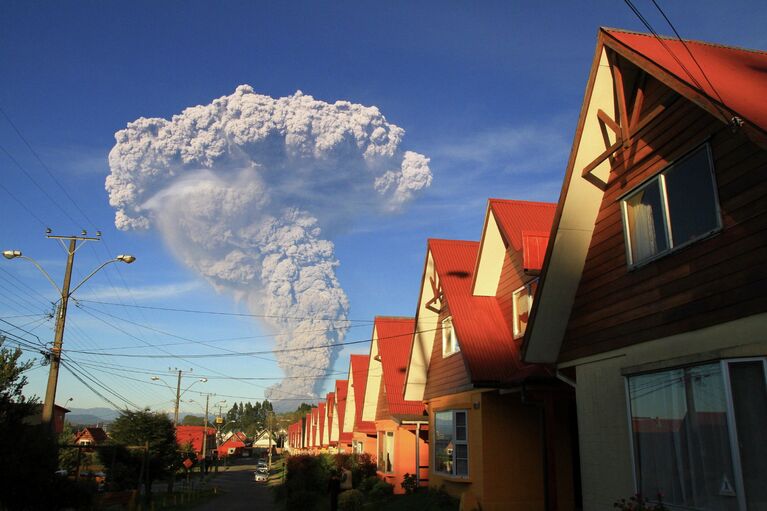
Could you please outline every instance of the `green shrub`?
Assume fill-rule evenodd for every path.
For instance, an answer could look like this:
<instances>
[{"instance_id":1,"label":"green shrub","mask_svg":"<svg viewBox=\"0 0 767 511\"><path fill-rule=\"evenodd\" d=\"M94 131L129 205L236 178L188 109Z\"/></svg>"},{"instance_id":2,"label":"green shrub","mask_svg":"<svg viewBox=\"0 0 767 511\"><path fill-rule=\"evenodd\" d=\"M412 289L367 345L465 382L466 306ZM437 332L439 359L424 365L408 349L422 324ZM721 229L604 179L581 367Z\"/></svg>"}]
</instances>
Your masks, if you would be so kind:
<instances>
[{"instance_id":1,"label":"green shrub","mask_svg":"<svg viewBox=\"0 0 767 511\"><path fill-rule=\"evenodd\" d=\"M358 486L358 489L365 494L368 494L371 490L380 480L377 476L370 476L361 481Z\"/></svg>"},{"instance_id":2,"label":"green shrub","mask_svg":"<svg viewBox=\"0 0 767 511\"><path fill-rule=\"evenodd\" d=\"M378 480L373 486L368 493L369 499L373 501L380 501L390 497L393 493L394 486L382 480Z\"/></svg>"},{"instance_id":3,"label":"green shrub","mask_svg":"<svg viewBox=\"0 0 767 511\"><path fill-rule=\"evenodd\" d=\"M459 506L459 500L450 495L442 485L439 489L429 488L427 493L430 504L429 508L440 509L451 509L458 510Z\"/></svg>"},{"instance_id":4,"label":"green shrub","mask_svg":"<svg viewBox=\"0 0 767 511\"><path fill-rule=\"evenodd\" d=\"M338 511L362 511L364 504L364 496L361 491L352 489L343 492L339 495L338 504Z\"/></svg>"},{"instance_id":5,"label":"green shrub","mask_svg":"<svg viewBox=\"0 0 767 511\"><path fill-rule=\"evenodd\" d=\"M412 494L418 487L418 482L416 476L413 474L406 473L403 478L401 485L406 494Z\"/></svg>"}]
</instances>

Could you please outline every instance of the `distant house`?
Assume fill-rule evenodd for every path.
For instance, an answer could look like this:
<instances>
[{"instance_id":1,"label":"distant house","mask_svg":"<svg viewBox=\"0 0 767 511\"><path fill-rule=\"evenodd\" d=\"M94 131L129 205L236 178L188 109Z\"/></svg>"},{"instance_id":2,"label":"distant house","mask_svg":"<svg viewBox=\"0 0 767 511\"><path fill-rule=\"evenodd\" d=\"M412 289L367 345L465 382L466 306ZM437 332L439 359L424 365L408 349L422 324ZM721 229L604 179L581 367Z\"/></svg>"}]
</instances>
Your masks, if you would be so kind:
<instances>
[{"instance_id":1,"label":"distant house","mask_svg":"<svg viewBox=\"0 0 767 511\"><path fill-rule=\"evenodd\" d=\"M55 404L54 406L53 413L54 431L58 434L63 432L66 414L71 411L66 408ZM41 403L34 407L35 413L25 418L24 422L29 425L39 425L42 421L42 411L43 407Z\"/></svg>"},{"instance_id":2,"label":"distant house","mask_svg":"<svg viewBox=\"0 0 767 511\"><path fill-rule=\"evenodd\" d=\"M272 432L270 436L269 430L263 430L254 437L252 444L252 447L256 449L263 449L267 450L270 448L274 448L278 446L278 437L276 432Z\"/></svg>"},{"instance_id":3,"label":"distant house","mask_svg":"<svg viewBox=\"0 0 767 511\"><path fill-rule=\"evenodd\" d=\"M199 458L203 456L203 444L205 444L206 454L210 456L210 452L216 449L216 429L208 426L207 430L202 426L192 426L178 425L176 428L176 439L179 446L184 446L190 443L193 450Z\"/></svg>"},{"instance_id":4,"label":"distant house","mask_svg":"<svg viewBox=\"0 0 767 511\"><path fill-rule=\"evenodd\" d=\"M334 437L337 437L337 447L339 452L346 453L351 452L352 432L344 429L348 387L348 380L336 380L335 391L335 396L333 422Z\"/></svg>"},{"instance_id":5,"label":"distant house","mask_svg":"<svg viewBox=\"0 0 767 511\"><path fill-rule=\"evenodd\" d=\"M418 475L419 481L426 482L429 472L420 467L428 468L429 456L428 431L429 419L423 401L406 401L403 397L403 389L408 360L415 324L414 318L392 317L376 317L374 322L362 416L363 421L372 421L375 425L377 440L376 456L379 476L394 486L395 493L404 493L402 486L405 474Z\"/></svg>"},{"instance_id":6,"label":"distant house","mask_svg":"<svg viewBox=\"0 0 767 511\"><path fill-rule=\"evenodd\" d=\"M336 449L338 442L337 429L333 430L335 410L335 392L330 392L326 395L325 412L323 422L324 426L322 444L323 448L331 448Z\"/></svg>"},{"instance_id":7,"label":"distant house","mask_svg":"<svg viewBox=\"0 0 767 511\"><path fill-rule=\"evenodd\" d=\"M695 510L731 510L764 509L767 502L767 445L763 428L767 420L767 235L767 72L766 52L609 29L600 30L565 178L525 342L524 357L527 362L551 364L576 386L584 510L611 510L616 499L639 492L652 500L661 492L667 508Z\"/></svg>"},{"instance_id":8,"label":"distant house","mask_svg":"<svg viewBox=\"0 0 767 511\"><path fill-rule=\"evenodd\" d=\"M247 445L241 440L234 436L232 436L219 445L217 449L219 458L228 457L232 457L241 456Z\"/></svg>"},{"instance_id":9,"label":"distant house","mask_svg":"<svg viewBox=\"0 0 767 511\"><path fill-rule=\"evenodd\" d=\"M95 445L99 445L107 441L108 437L105 431L100 427L86 427L75 434L74 443L77 445L88 446Z\"/></svg>"},{"instance_id":10,"label":"distant house","mask_svg":"<svg viewBox=\"0 0 767 511\"><path fill-rule=\"evenodd\" d=\"M344 415L344 431L352 431L352 451L356 453L367 453L375 457L376 451L376 431L374 421L362 421L362 413L366 386L369 356L353 354L350 358L346 407Z\"/></svg>"}]
</instances>

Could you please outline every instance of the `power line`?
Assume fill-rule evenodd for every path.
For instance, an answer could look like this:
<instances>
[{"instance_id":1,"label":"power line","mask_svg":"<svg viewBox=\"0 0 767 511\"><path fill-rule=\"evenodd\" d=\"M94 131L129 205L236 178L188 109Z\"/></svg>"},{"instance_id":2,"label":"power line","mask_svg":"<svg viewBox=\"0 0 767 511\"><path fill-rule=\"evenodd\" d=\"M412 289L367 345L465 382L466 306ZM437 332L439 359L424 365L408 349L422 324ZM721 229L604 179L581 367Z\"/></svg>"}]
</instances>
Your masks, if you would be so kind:
<instances>
[{"instance_id":1,"label":"power line","mask_svg":"<svg viewBox=\"0 0 767 511\"><path fill-rule=\"evenodd\" d=\"M702 85L679 58L675 53L666 43L663 37L658 34L647 19L641 13L631 0L623 0L640 21L667 52L687 75L696 87L703 91L704 89ZM725 112L723 112L719 106L713 103L714 107L724 119L725 123L729 123L730 120ZM724 104L715 89L711 86L713 90L720 100ZM708 82L708 79L701 68L701 72ZM689 53L689 49L683 41L682 43ZM668 20L663 12L661 11L664 17ZM693 61L697 62L693 56ZM709 85L711 85L709 80Z\"/></svg>"},{"instance_id":2,"label":"power line","mask_svg":"<svg viewBox=\"0 0 767 511\"><path fill-rule=\"evenodd\" d=\"M0 150L14 163L16 167L20 169L25 176L32 182L34 186L44 194L49 201L61 211L63 215L67 217L74 226L79 225L70 214L44 189L24 166L17 160L11 154L4 146L0 145Z\"/></svg>"},{"instance_id":3,"label":"power line","mask_svg":"<svg viewBox=\"0 0 767 511\"><path fill-rule=\"evenodd\" d=\"M119 410L122 408L116 404L108 398L95 389L89 384L85 381L70 367L68 363L64 363L64 359L62 359L62 366L70 372L74 377L95 394L113 407L114 409Z\"/></svg>"},{"instance_id":4,"label":"power line","mask_svg":"<svg viewBox=\"0 0 767 511\"><path fill-rule=\"evenodd\" d=\"M71 202L83 217L92 227L96 227L85 212L80 207L60 182L34 149L4 109L0 105L0 111L12 128L41 165L46 172L63 193L67 199Z\"/></svg>"},{"instance_id":5,"label":"power line","mask_svg":"<svg viewBox=\"0 0 767 511\"><path fill-rule=\"evenodd\" d=\"M80 299L79 302L116 306L131 307L142 309L184 313L245 317L272 319L301 320L309 320L339 322L358 322L370 324L375 322L372 320L327 318L313 316L290 316L224 312L220 311L211 311L152 306L132 305L101 301L94 300Z\"/></svg>"}]
</instances>

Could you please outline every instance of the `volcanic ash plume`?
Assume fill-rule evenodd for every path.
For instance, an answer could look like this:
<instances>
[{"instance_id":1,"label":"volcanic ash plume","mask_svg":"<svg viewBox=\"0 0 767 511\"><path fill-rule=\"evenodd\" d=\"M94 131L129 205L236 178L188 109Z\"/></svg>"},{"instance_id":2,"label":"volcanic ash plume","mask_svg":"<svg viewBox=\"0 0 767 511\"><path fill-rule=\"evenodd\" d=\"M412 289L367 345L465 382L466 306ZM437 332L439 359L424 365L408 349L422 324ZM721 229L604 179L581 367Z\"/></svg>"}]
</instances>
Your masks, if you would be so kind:
<instances>
[{"instance_id":1,"label":"volcanic ash plume","mask_svg":"<svg viewBox=\"0 0 767 511\"><path fill-rule=\"evenodd\" d=\"M358 214L395 212L432 181L428 157L400 149L405 130L387 122L377 108L339 101L331 105L300 93L277 99L255 93L251 87L242 85L232 95L219 98L208 105L189 108L169 120L140 118L115 134L116 143L109 156L111 174L105 179L111 205L116 209L115 224L119 229L156 229L176 256L220 291L228 292L246 303L254 314L264 315L266 324L277 333L275 357L287 378L270 389L270 398L306 398L315 395L322 374L327 372L339 350L331 347L302 350L342 342L350 304L335 275L334 244L326 238L351 223ZM309 375L318 379L289 378Z\"/></svg>"}]
</instances>

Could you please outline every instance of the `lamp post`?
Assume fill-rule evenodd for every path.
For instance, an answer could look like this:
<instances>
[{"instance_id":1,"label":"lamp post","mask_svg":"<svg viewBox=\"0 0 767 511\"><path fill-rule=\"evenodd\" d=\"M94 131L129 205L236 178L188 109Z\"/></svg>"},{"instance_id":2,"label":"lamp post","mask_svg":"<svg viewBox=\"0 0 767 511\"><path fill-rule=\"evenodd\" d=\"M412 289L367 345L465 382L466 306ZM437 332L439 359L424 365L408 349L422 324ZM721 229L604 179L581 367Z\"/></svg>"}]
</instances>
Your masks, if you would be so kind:
<instances>
[{"instance_id":1,"label":"lamp post","mask_svg":"<svg viewBox=\"0 0 767 511\"><path fill-rule=\"evenodd\" d=\"M192 383L181 392L181 381L183 370L177 369L178 373L177 386L175 390L176 398L175 398L174 421L174 426L177 426L179 421L179 405L181 396L195 384L199 382L205 383L209 380L206 378L200 378ZM149 379L153 381L159 381L167 387L173 392L173 388L169 385L161 378L158 376L153 376Z\"/></svg>"},{"instance_id":2,"label":"lamp post","mask_svg":"<svg viewBox=\"0 0 767 511\"><path fill-rule=\"evenodd\" d=\"M86 230L79 236L59 236L50 234L50 229L45 237L52 239L57 239L67 254L67 260L63 285L60 289L48 273L33 259L24 255L18 250L6 250L1 253L8 260L19 258L29 261L42 273L60 294L59 306L56 318L54 341L50 354L50 368L42 414L42 422L52 428L54 426L53 415L61 356L68 301L72 294L100 270L109 264L119 261L130 265L137 259L133 256L123 254L105 262L99 266L89 274L78 284L70 290L71 279L74 257L77 250L89 241L99 241L102 233L98 232L96 237L88 237ZM63 241L68 240L68 247Z\"/></svg>"}]
</instances>

